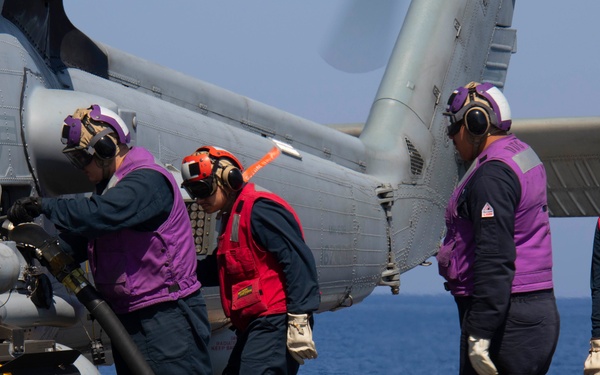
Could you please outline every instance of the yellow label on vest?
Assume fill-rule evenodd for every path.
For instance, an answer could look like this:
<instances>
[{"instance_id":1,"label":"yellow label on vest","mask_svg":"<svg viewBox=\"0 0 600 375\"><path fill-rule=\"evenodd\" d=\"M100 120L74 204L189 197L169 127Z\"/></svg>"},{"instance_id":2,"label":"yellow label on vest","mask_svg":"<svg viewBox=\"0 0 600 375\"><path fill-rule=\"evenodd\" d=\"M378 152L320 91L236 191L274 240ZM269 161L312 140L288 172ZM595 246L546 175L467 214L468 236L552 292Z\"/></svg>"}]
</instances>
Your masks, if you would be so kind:
<instances>
[{"instance_id":1,"label":"yellow label on vest","mask_svg":"<svg viewBox=\"0 0 600 375\"><path fill-rule=\"evenodd\" d=\"M252 294L252 285L250 285L238 291L237 296L238 294L238 298L241 298L249 295Z\"/></svg>"}]
</instances>

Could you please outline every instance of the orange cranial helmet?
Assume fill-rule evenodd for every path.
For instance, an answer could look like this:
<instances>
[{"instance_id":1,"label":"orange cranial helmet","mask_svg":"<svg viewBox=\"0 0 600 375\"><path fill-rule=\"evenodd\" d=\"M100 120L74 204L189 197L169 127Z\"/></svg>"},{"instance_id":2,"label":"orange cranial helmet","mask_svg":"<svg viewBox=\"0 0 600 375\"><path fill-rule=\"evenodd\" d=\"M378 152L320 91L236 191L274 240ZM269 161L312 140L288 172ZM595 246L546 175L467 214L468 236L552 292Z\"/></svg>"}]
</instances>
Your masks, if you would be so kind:
<instances>
[{"instance_id":1,"label":"orange cranial helmet","mask_svg":"<svg viewBox=\"0 0 600 375\"><path fill-rule=\"evenodd\" d=\"M214 194L219 184L225 188L232 191L240 190L244 183L242 172L243 168L242 165L236 157L226 150L212 146L202 146L192 154L183 158L181 171L183 179L182 187L187 191L190 196L195 199L201 199L206 198Z\"/></svg>"}]
</instances>

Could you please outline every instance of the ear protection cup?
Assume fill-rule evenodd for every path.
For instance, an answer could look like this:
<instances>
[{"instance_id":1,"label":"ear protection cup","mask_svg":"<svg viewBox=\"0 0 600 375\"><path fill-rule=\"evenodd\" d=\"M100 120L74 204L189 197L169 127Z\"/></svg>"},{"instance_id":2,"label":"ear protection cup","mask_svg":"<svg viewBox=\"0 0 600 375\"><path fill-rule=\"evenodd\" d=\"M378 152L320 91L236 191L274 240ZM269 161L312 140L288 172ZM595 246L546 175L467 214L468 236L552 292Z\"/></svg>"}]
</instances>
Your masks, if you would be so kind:
<instances>
[{"instance_id":1,"label":"ear protection cup","mask_svg":"<svg viewBox=\"0 0 600 375\"><path fill-rule=\"evenodd\" d=\"M98 133L90 126L86 126L87 129L93 136L88 146L94 149L94 154L102 160L106 160L114 158L116 155L118 150L117 143L110 137L107 135L114 132L112 128L107 128Z\"/></svg>"},{"instance_id":2,"label":"ear protection cup","mask_svg":"<svg viewBox=\"0 0 600 375\"><path fill-rule=\"evenodd\" d=\"M483 106L474 106L466 112L464 116L465 126L468 132L475 136L481 136L485 134L489 129L491 124L490 119L488 113Z\"/></svg>"},{"instance_id":3,"label":"ear protection cup","mask_svg":"<svg viewBox=\"0 0 600 375\"><path fill-rule=\"evenodd\" d=\"M498 122L497 117L493 109L480 99L476 100L474 92L470 92L467 97L471 99L466 105L460 104L464 106L455 113L450 113L451 121L451 125L464 122L465 127L470 134L474 136L482 136L489 132L491 126L498 127Z\"/></svg>"},{"instance_id":4,"label":"ear protection cup","mask_svg":"<svg viewBox=\"0 0 600 375\"><path fill-rule=\"evenodd\" d=\"M500 129L502 131L509 131L512 122L510 108L506 99L500 90L496 87L489 83L480 84L475 82L471 82L465 86L455 89L449 97L444 115L449 116L450 120L447 130L450 136L451 133L456 134L457 130L456 125L464 121L466 127L470 134L476 136L481 136L490 131L490 126Z\"/></svg>"},{"instance_id":5,"label":"ear protection cup","mask_svg":"<svg viewBox=\"0 0 600 375\"><path fill-rule=\"evenodd\" d=\"M220 176L222 181L226 188L230 189L234 191L237 191L241 189L244 183L243 175L239 168L232 165L223 166L219 161L219 165L221 168Z\"/></svg>"}]
</instances>

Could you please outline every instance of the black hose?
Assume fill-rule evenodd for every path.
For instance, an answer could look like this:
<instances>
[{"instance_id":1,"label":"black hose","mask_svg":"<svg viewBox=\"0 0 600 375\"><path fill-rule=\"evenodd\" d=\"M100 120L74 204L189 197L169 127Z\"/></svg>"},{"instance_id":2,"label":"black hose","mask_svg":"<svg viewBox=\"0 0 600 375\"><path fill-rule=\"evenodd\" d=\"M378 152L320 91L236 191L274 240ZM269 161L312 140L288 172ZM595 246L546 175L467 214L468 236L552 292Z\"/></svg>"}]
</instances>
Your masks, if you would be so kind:
<instances>
[{"instance_id":1,"label":"black hose","mask_svg":"<svg viewBox=\"0 0 600 375\"><path fill-rule=\"evenodd\" d=\"M108 304L102 299L96 289L89 285L79 291L76 295L78 299L96 319L109 336L112 344L118 351L121 356L125 359L130 370L135 374L143 375L154 374L152 370L144 358L136 345Z\"/></svg>"},{"instance_id":2,"label":"black hose","mask_svg":"<svg viewBox=\"0 0 600 375\"><path fill-rule=\"evenodd\" d=\"M85 277L79 266L60 246L56 238L52 237L39 225L32 223L24 223L14 227L9 233L9 238L17 243L17 247L23 252L32 252L49 271L54 276L70 290L75 293L77 298L100 324L110 338L111 342L125 360L130 370L137 375L154 375L154 373L142 355L139 349L114 312L98 292Z\"/></svg>"}]
</instances>

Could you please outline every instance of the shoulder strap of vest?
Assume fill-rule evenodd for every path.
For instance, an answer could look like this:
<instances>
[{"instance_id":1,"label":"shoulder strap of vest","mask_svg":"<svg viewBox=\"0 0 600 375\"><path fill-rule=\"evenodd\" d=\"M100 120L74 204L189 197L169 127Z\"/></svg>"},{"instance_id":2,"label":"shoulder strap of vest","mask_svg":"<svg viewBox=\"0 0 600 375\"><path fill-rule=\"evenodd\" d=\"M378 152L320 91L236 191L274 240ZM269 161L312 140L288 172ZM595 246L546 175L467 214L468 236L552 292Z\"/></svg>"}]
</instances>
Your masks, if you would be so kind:
<instances>
[{"instance_id":1,"label":"shoulder strap of vest","mask_svg":"<svg viewBox=\"0 0 600 375\"><path fill-rule=\"evenodd\" d=\"M240 221L241 213L243 209L246 196L244 192L246 188L240 192L241 196L236 204L231 217L232 223L230 235L230 241L235 242L239 242L239 225ZM272 193L268 190L261 187L257 185L249 186L247 184L247 188L252 188L251 199L255 199L255 193Z\"/></svg>"},{"instance_id":2,"label":"shoulder strap of vest","mask_svg":"<svg viewBox=\"0 0 600 375\"><path fill-rule=\"evenodd\" d=\"M239 226L241 214L245 201L243 189L241 193L242 196L238 198L238 202L235 205L231 218L232 222L230 236L230 241L235 242L239 242Z\"/></svg>"},{"instance_id":3,"label":"shoulder strap of vest","mask_svg":"<svg viewBox=\"0 0 600 375\"><path fill-rule=\"evenodd\" d=\"M230 241L235 242L239 242L239 228L240 214L238 213L234 213L231 218L232 222L232 224L230 236Z\"/></svg>"}]
</instances>

